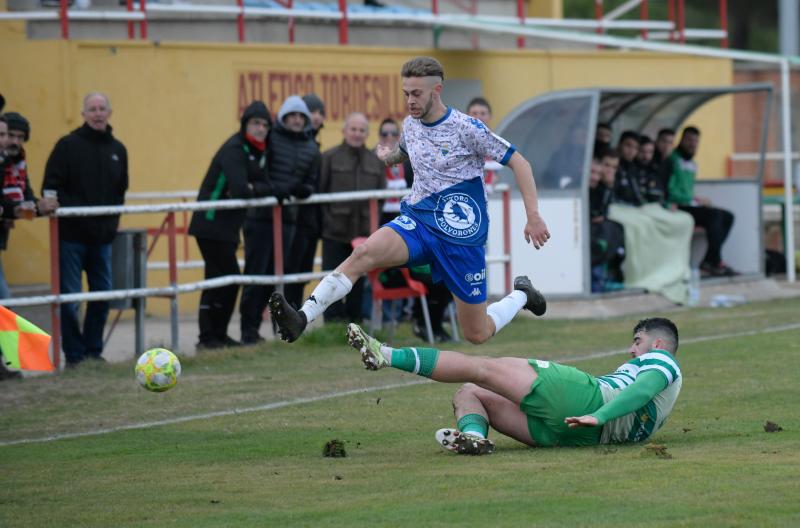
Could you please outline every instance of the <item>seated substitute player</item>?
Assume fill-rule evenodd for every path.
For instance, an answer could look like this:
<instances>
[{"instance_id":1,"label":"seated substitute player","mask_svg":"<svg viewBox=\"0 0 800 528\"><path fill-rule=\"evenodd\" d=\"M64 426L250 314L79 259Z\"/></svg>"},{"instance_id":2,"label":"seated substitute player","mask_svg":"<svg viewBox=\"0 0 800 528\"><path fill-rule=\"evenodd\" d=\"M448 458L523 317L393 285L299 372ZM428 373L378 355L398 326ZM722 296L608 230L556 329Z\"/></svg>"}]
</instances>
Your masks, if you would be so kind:
<instances>
[{"instance_id":1,"label":"seated substitute player","mask_svg":"<svg viewBox=\"0 0 800 528\"><path fill-rule=\"evenodd\" d=\"M393 149L379 144L376 150L378 157L388 166L410 159L415 175L411 193L401 203L401 215L375 232L330 274L323 279L299 311L293 309L278 292L270 297L269 306L282 338L290 342L296 340L308 324L321 314L330 304L344 297L358 278L372 269L431 264L434 281L442 280L454 295L460 324L467 341L478 344L487 340L513 319L517 312L526 307L538 316L546 311L546 301L526 277L517 277L514 284L515 291L486 308L485 244L488 230L486 198L482 179L485 159L489 157L512 168L525 206L527 218L523 236L538 250L550 237L546 224L539 214L536 188L530 164L508 142L492 133L481 121L444 105L440 98L445 74L439 62L429 57L417 57L404 64L401 71L403 89L410 115L404 120L401 140Z\"/></svg>"},{"instance_id":2,"label":"seated substitute player","mask_svg":"<svg viewBox=\"0 0 800 528\"><path fill-rule=\"evenodd\" d=\"M548 361L510 357L494 358L468 356L460 353L429 348L392 348L367 335L360 327L351 323L348 328L349 344L359 350L365 367L370 370L392 367L442 382L467 382L454 394L453 405L458 429L441 429L435 433L437 441L443 448L461 454L483 455L493 452L494 444L487 438L489 427L532 447L577 446L644 441L661 428L672 410L682 385L681 371L675 356L678 346L678 331L673 322L662 317L640 320L633 330L633 340L628 352L633 358L608 375L596 378L573 367Z\"/></svg>"}]
</instances>

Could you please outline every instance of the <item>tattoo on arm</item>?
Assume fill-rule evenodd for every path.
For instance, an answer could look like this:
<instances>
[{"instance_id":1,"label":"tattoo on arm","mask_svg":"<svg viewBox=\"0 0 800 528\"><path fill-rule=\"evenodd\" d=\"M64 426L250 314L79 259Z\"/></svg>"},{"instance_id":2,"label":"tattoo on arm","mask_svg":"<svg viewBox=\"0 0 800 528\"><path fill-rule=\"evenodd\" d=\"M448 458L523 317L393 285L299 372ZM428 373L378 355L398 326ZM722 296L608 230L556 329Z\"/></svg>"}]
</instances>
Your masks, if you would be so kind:
<instances>
[{"instance_id":1,"label":"tattoo on arm","mask_svg":"<svg viewBox=\"0 0 800 528\"><path fill-rule=\"evenodd\" d=\"M408 155L401 150L399 146L395 146L395 148L388 155L385 160L385 164L388 166L392 166L403 162L408 159Z\"/></svg>"}]
</instances>

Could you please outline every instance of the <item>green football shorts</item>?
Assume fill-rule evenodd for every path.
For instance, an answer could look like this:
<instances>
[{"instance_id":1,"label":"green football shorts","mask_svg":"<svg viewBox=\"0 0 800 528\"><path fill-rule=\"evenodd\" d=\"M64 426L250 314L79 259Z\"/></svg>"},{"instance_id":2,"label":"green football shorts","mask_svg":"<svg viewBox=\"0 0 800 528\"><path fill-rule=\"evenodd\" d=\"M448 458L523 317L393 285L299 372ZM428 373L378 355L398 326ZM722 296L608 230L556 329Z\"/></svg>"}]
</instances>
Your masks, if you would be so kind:
<instances>
[{"instance_id":1,"label":"green football shorts","mask_svg":"<svg viewBox=\"0 0 800 528\"><path fill-rule=\"evenodd\" d=\"M588 374L573 367L547 361L528 359L529 363L538 375L531 387L529 394L524 397L520 404L520 408L527 416L529 432L538 446L582 446L599 444L602 427L583 427L571 429L564 422L566 417L587 415L593 413L604 404L603 398L596 379Z\"/></svg>"}]
</instances>

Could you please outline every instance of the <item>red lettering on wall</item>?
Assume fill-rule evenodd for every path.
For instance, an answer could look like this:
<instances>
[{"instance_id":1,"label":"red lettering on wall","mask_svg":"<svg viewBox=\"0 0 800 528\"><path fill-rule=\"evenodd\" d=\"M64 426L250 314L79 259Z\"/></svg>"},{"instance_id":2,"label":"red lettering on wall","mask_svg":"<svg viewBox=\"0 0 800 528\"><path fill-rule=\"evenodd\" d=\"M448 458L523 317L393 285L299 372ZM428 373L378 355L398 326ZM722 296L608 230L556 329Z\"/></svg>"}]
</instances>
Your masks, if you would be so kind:
<instances>
[{"instance_id":1,"label":"red lettering on wall","mask_svg":"<svg viewBox=\"0 0 800 528\"><path fill-rule=\"evenodd\" d=\"M397 74L366 74L358 72L337 72L317 73L298 71L251 70L238 73L237 100L236 106L239 116L250 102L260 99L266 103L273 115L277 114L282 104L288 96L315 93L325 101L327 118L331 121L340 121L353 112L363 112L370 121L378 122L388 117L401 121L406 116L406 107L401 88L401 77Z\"/></svg>"}]
</instances>

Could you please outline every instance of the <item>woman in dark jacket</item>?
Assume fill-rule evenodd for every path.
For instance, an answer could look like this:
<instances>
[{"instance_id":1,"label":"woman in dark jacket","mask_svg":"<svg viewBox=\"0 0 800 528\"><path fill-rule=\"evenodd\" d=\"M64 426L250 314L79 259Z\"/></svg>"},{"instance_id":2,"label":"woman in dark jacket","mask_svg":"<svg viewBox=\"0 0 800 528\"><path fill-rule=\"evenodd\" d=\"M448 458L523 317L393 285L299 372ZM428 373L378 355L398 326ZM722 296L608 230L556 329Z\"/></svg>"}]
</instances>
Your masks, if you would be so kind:
<instances>
[{"instance_id":1,"label":"woman in dark jacket","mask_svg":"<svg viewBox=\"0 0 800 528\"><path fill-rule=\"evenodd\" d=\"M260 101L253 101L242 114L240 130L228 139L216 153L200 188L197 201L212 201L230 199L245 199L273 195L272 189L269 183L267 161L267 137L272 121L266 105ZM194 212L188 233L195 236L205 263L205 278L210 279L215 277L240 274L236 251L240 242L240 233L246 214L246 209L209 210ZM227 335L227 330L235 305L239 288L237 284L203 291L200 300L198 324L200 332L197 347L209 349L241 344Z\"/></svg>"}]
</instances>

